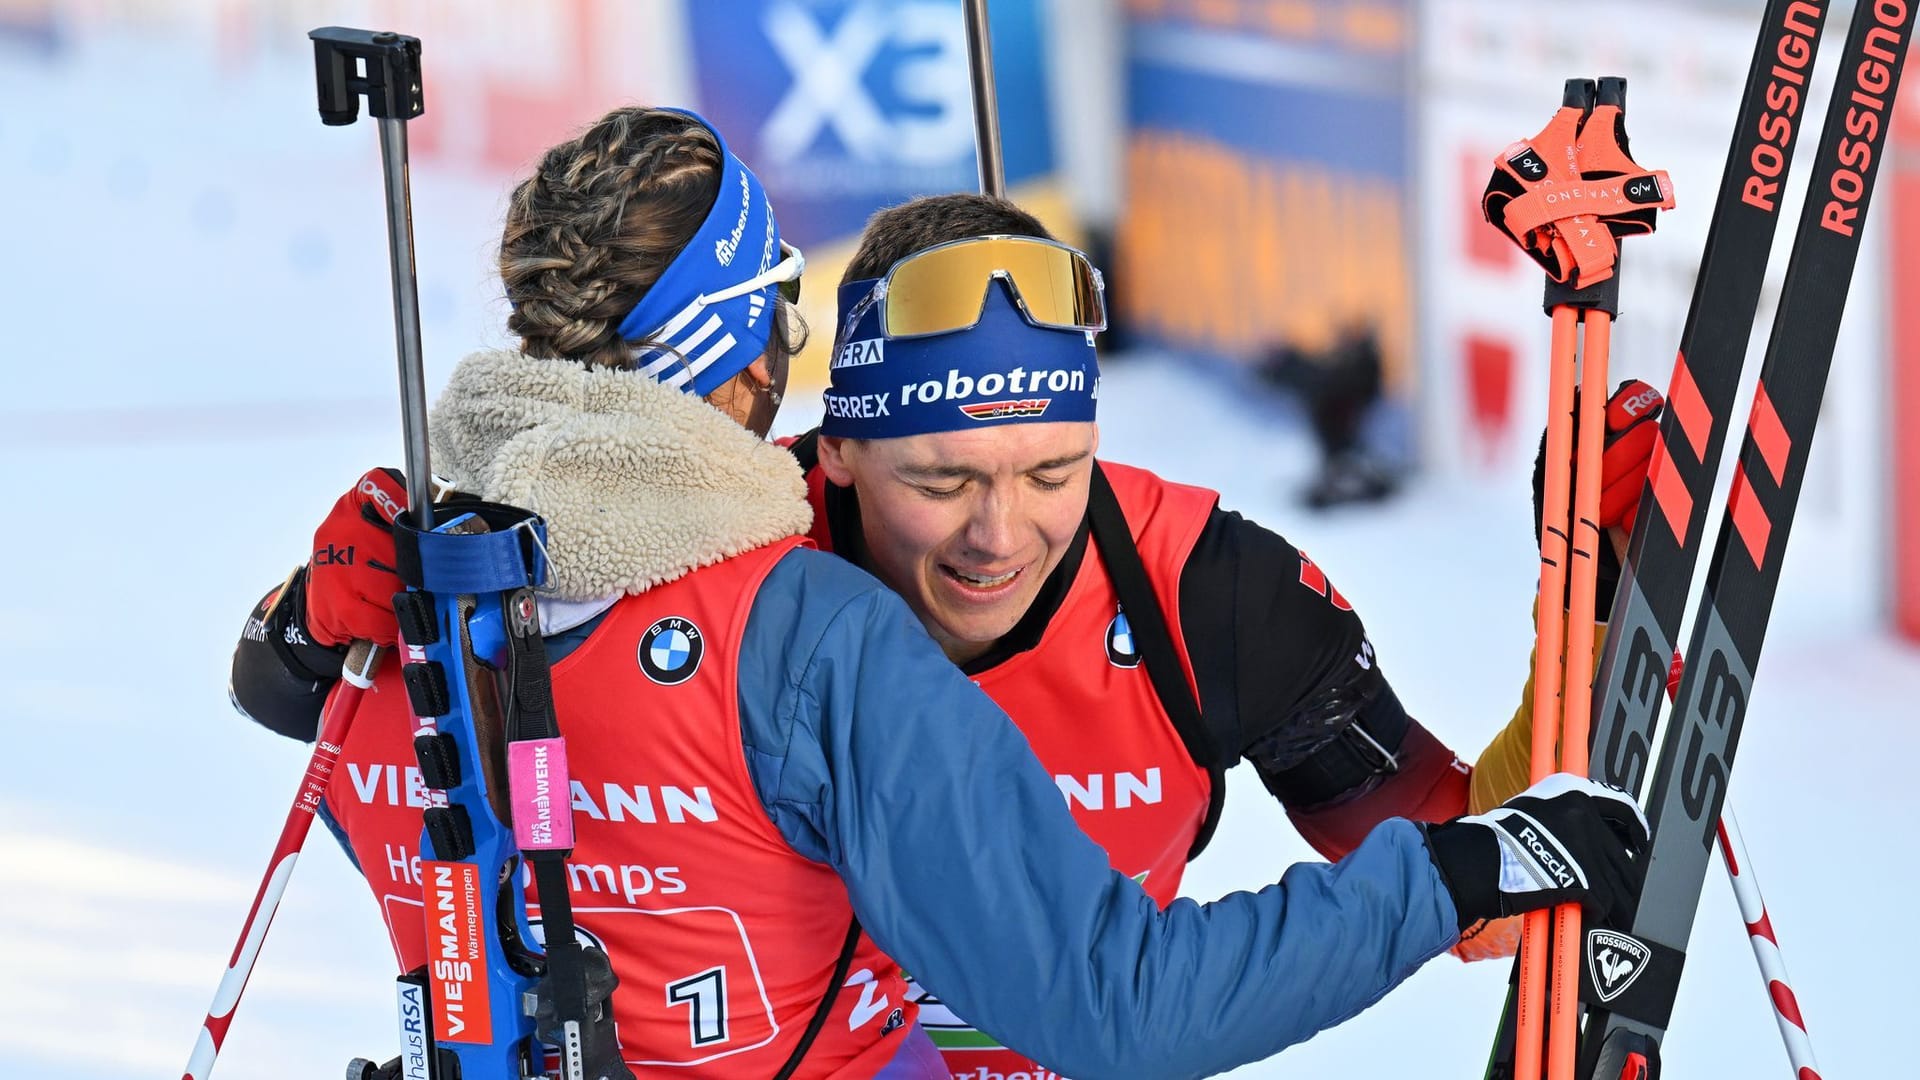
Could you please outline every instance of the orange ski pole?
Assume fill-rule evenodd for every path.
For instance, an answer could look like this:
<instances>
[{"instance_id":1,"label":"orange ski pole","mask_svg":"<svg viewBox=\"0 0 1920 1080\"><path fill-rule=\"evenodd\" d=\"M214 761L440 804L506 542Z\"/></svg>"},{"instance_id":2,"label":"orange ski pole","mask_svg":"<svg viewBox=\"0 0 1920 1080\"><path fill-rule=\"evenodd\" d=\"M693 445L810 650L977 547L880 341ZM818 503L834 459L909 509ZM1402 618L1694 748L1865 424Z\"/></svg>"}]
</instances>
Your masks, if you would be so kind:
<instances>
[{"instance_id":1,"label":"orange ski pole","mask_svg":"<svg viewBox=\"0 0 1920 1080\"><path fill-rule=\"evenodd\" d=\"M1577 775L1587 775L1594 650L1595 583L1600 544L1604 542L1598 523L1611 319L1605 309L1584 311L1580 395L1586 404L1578 418L1568 587L1566 653L1562 699L1564 710L1561 726L1561 769ZM1547 1080L1572 1080L1579 1037L1581 910L1578 904L1563 904L1555 912L1547 1055Z\"/></svg>"},{"instance_id":2,"label":"orange ski pole","mask_svg":"<svg viewBox=\"0 0 1920 1080\"><path fill-rule=\"evenodd\" d=\"M1674 205L1667 174L1641 168L1628 154L1624 127L1625 79L1567 79L1560 108L1539 134L1503 149L1481 200L1484 216L1544 267L1548 276L1545 306L1553 321L1547 428L1544 446L1530 772L1535 783L1558 771L1587 774L1594 659L1592 631L1600 536L1598 516L1611 324L1618 310L1617 239L1653 232L1658 211ZM1580 1037L1580 907L1566 905L1524 916L1512 1005L1490 1075L1502 1072L1516 1080L1571 1080ZM1589 408L1579 424L1577 456L1572 416L1577 363Z\"/></svg>"},{"instance_id":3,"label":"orange ski pole","mask_svg":"<svg viewBox=\"0 0 1920 1080\"><path fill-rule=\"evenodd\" d=\"M1564 601L1570 545L1568 531L1572 457L1574 375L1579 309L1564 304L1553 309L1540 548L1540 570L1536 614L1537 635L1534 662L1533 726L1529 778L1536 783L1556 771L1556 739L1563 710L1562 689L1567 622ZM1515 1080L1539 1080L1546 1034L1550 912L1541 909L1523 916L1516 1009Z\"/></svg>"}]
</instances>

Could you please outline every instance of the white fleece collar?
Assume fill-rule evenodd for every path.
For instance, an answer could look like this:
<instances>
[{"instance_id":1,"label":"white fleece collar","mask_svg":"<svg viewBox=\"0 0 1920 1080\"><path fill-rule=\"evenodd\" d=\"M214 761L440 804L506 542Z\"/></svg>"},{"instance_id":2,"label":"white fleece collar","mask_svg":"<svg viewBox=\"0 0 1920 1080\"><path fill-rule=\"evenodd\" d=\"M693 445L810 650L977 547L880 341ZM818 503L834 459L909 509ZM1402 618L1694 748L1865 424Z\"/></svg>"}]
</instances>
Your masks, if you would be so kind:
<instances>
[{"instance_id":1,"label":"white fleece collar","mask_svg":"<svg viewBox=\"0 0 1920 1080\"><path fill-rule=\"evenodd\" d=\"M431 415L430 438L434 469L466 492L533 511L547 519L550 574L543 594L564 601L602 602L676 579L695 569L808 530L812 518L799 465L785 449L764 442L703 401L630 371L590 367L573 361L534 359L516 351L492 350L471 354L458 364Z\"/></svg>"}]
</instances>

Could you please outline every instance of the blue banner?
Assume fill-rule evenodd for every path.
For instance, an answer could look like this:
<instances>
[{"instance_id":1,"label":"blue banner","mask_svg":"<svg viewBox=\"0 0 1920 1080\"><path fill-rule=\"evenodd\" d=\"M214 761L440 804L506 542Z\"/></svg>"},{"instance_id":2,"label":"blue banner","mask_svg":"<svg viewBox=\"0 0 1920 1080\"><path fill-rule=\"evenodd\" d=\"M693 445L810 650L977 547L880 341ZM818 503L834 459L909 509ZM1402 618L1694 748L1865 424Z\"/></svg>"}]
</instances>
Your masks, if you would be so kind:
<instances>
[{"instance_id":1,"label":"blue banner","mask_svg":"<svg viewBox=\"0 0 1920 1080\"><path fill-rule=\"evenodd\" d=\"M964 17L960 0L731 0L688 3L699 110L723 131L733 148L766 184L780 218L783 234L800 246L853 238L873 210L921 194L978 190ZM1034 0L1000 0L992 5L992 36L1008 184L1044 175L1052 166L1040 12Z\"/></svg>"},{"instance_id":2,"label":"blue banner","mask_svg":"<svg viewBox=\"0 0 1920 1080\"><path fill-rule=\"evenodd\" d=\"M1405 208L1413 168L1409 95L1413 26L1410 0L1305 0L1284 5L1228 5L1166 0L1131 17L1127 61L1128 133L1116 311L1140 337L1194 356L1250 364L1278 348L1319 349L1362 326L1379 336L1391 382L1406 370L1412 335L1411 234Z\"/></svg>"}]
</instances>

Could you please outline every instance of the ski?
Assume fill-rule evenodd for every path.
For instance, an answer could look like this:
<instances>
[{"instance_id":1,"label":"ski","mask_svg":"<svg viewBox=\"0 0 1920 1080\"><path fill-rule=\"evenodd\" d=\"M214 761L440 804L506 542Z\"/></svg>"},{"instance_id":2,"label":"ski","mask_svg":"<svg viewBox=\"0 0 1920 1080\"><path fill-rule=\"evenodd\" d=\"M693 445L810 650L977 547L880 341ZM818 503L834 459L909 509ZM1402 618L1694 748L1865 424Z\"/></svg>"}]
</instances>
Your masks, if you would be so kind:
<instances>
[{"instance_id":1,"label":"ski","mask_svg":"<svg viewBox=\"0 0 1920 1080\"><path fill-rule=\"evenodd\" d=\"M1592 722L1592 775L1640 796L1648 773L1661 698L1702 543L1711 494L1753 327L1823 29L1831 0L1769 0L1760 26L1679 347L1656 450L1610 615L1611 628L1597 669ZM1489 1080L1511 1080L1517 1003L1510 992L1486 1074ZM1838 127L1823 137L1838 141Z\"/></svg>"},{"instance_id":2,"label":"ski","mask_svg":"<svg viewBox=\"0 0 1920 1080\"><path fill-rule=\"evenodd\" d=\"M1817 421L1914 23L1915 8L1905 0L1862 0L1849 30L1734 475L1685 655L1687 659L1645 806L1654 833L1646 880L1630 933L1590 932L1586 950L1597 999L1588 1017L1580 1075L1595 1080L1616 1080L1623 1055L1651 1053L1654 1064L1678 988L1678 979L1747 709ZM1658 663L1645 691L1657 703L1667 667ZM1597 756L1595 775L1620 766L1619 758ZM1657 461L1651 480L1657 503L1661 466Z\"/></svg>"}]
</instances>

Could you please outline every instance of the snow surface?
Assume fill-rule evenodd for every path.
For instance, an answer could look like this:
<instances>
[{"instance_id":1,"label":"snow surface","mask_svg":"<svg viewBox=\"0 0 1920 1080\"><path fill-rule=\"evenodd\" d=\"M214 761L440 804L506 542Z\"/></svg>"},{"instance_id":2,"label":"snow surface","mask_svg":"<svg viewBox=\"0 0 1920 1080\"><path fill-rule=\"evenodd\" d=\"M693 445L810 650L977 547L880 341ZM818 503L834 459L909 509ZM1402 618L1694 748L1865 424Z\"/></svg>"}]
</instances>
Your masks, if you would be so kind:
<instances>
[{"instance_id":1,"label":"snow surface","mask_svg":"<svg viewBox=\"0 0 1920 1080\"><path fill-rule=\"evenodd\" d=\"M12 664L0 694L0 1077L168 1077L185 1061L301 772L306 749L248 725L224 699L227 659L249 605L303 556L312 525L363 467L399 458L385 256L371 129L323 130L314 120L299 49L256 76L172 68L137 101L113 88L137 83L147 56L128 46L85 51L49 85L31 53L0 51L0 101L36 103L0 111L0 186L12 211L0 297L8 322L0 396L0 462L15 520L0 545L14 580L0 595L0 650ZM1827 1076L1914 1076L1907 1024L1920 1010L1903 916L1920 883L1912 838L1920 651L1889 639L1868 616L1827 603L1828 560L1795 547L1732 786L1753 858ZM1411 711L1468 757L1509 716L1525 672L1533 566L1524 479L1422 481L1381 507L1312 517L1289 498L1311 469L1311 448L1274 407L1162 358L1110 362L1102 396L1103 455L1221 489L1223 501L1307 547L1364 616L1384 667ZM346 1056L391 1054L390 953L373 903L324 830L315 830L215 1074L227 1080L337 1077ZM1242 1076L1479 1076L1508 968L1439 959L1369 1012ZM1711 871L1666 1060L1672 1077L1785 1076L1786 1064L1728 887ZM414 178L430 383L464 347L501 340L487 270L500 188L448 170L416 167ZM1250 772L1235 772L1219 837L1186 878L1192 897L1263 885L1307 852ZM799 430L818 403L793 402L781 429Z\"/></svg>"}]
</instances>

